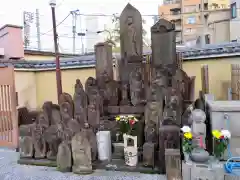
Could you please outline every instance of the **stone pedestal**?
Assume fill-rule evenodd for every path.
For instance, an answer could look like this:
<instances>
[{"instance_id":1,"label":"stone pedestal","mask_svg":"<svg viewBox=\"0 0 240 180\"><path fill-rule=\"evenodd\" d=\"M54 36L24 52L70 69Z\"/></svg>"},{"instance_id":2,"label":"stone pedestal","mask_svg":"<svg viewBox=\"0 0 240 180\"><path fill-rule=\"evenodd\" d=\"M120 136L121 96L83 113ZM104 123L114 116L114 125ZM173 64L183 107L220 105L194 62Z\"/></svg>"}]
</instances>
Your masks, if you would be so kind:
<instances>
[{"instance_id":1,"label":"stone pedestal","mask_svg":"<svg viewBox=\"0 0 240 180\"><path fill-rule=\"evenodd\" d=\"M222 166L217 167L213 168L212 169L210 164L204 164L194 163L194 162L190 165L191 164L187 164L183 162L182 163L182 175L184 180L194 180L198 179L205 180L226 180L225 177L225 171L223 167L223 163L222 162Z\"/></svg>"}]
</instances>

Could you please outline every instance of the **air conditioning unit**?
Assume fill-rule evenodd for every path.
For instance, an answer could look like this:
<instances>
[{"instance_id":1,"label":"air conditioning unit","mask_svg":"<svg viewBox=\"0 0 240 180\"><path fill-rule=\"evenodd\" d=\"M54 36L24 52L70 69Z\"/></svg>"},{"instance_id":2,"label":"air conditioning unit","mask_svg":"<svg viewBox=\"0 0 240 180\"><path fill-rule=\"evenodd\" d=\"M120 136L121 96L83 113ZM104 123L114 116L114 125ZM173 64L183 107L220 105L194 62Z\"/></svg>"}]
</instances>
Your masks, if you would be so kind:
<instances>
[{"instance_id":1,"label":"air conditioning unit","mask_svg":"<svg viewBox=\"0 0 240 180\"><path fill-rule=\"evenodd\" d=\"M4 56L5 55L4 52L4 48L0 48L0 56Z\"/></svg>"}]
</instances>

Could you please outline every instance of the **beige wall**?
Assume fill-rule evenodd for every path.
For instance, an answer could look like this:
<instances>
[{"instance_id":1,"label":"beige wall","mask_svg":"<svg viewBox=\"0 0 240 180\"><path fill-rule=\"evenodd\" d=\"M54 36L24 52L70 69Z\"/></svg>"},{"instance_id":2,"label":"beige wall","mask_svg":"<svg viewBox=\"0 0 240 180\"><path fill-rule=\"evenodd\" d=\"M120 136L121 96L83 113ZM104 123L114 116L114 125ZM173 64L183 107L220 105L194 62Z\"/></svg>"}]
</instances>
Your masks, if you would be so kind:
<instances>
[{"instance_id":1,"label":"beige wall","mask_svg":"<svg viewBox=\"0 0 240 180\"><path fill-rule=\"evenodd\" d=\"M228 88L232 86L230 86L231 76L231 64L240 64L240 57L233 57L231 58L220 58L216 59L216 58L204 60L198 60L188 61L183 63L183 68L187 73L190 76L196 76L195 87L195 98L197 97L199 93L198 93L201 88L201 66L205 64L209 65L208 66L209 72L209 79L210 93L214 94L216 100L227 100Z\"/></svg>"},{"instance_id":2,"label":"beige wall","mask_svg":"<svg viewBox=\"0 0 240 180\"><path fill-rule=\"evenodd\" d=\"M36 98L37 100L37 107L40 108L45 101L52 101L53 103L57 103L57 99L56 80L56 76L55 71L46 71L42 72L37 72L36 74L37 94ZM71 93L69 94L73 95L74 91L74 87L76 80L76 79L80 79L84 86L87 79L89 76L95 77L95 68L86 68L84 69L64 70L62 70L62 82L63 92Z\"/></svg>"},{"instance_id":3,"label":"beige wall","mask_svg":"<svg viewBox=\"0 0 240 180\"><path fill-rule=\"evenodd\" d=\"M19 104L22 106L26 106L33 109L36 108L40 108L45 101L52 101L57 104L57 99L56 80L55 71L33 72L23 72L15 71L15 77L16 89L19 95ZM228 58L217 58L201 60L191 60L183 62L183 68L189 76L196 76L195 89L195 97L197 99L198 93L201 89L201 65L207 64L209 68L209 75L210 93L214 94L215 98L218 100L227 100L227 90L230 86L231 74L231 64L240 64L240 57L230 57ZM86 69L62 70L62 81L63 91L69 93L73 95L74 91L74 87L76 79L79 78L84 86L86 79L90 76L95 77L95 68L84 68Z\"/></svg>"},{"instance_id":4,"label":"beige wall","mask_svg":"<svg viewBox=\"0 0 240 180\"><path fill-rule=\"evenodd\" d=\"M37 55L33 55L25 54L24 57L25 60L31 60L29 61L33 60L37 61L48 60L53 60L56 58L53 56L47 56Z\"/></svg>"},{"instance_id":5,"label":"beige wall","mask_svg":"<svg viewBox=\"0 0 240 180\"><path fill-rule=\"evenodd\" d=\"M37 106L37 101L36 96L37 98L36 83L36 76L35 72L29 72L15 71L15 81L16 91L18 94L18 105L21 106L25 106L29 108L30 109L35 109Z\"/></svg>"}]
</instances>

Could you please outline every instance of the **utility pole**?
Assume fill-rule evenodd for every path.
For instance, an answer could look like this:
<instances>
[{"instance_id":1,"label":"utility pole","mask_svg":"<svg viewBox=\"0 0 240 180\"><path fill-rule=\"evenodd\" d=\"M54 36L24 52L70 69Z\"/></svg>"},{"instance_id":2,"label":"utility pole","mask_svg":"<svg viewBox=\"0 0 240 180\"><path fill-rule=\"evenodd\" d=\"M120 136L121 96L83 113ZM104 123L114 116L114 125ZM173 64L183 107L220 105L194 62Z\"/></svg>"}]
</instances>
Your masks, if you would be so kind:
<instances>
[{"instance_id":1,"label":"utility pole","mask_svg":"<svg viewBox=\"0 0 240 180\"><path fill-rule=\"evenodd\" d=\"M73 40L73 54L77 53L75 52L76 50L76 41L75 43L76 39L76 26L77 16L75 11L71 11L72 17L72 26Z\"/></svg>"},{"instance_id":2,"label":"utility pole","mask_svg":"<svg viewBox=\"0 0 240 180\"><path fill-rule=\"evenodd\" d=\"M84 47L84 43L83 43L83 36L82 35L80 36L80 40L81 40L81 50L83 55L85 52L84 48L86 48ZM81 21L81 15L79 15L80 17L79 17L79 27L80 27L80 32L82 32L82 21ZM86 35L86 34L84 36ZM81 34L81 33L80 34Z\"/></svg>"},{"instance_id":3,"label":"utility pole","mask_svg":"<svg viewBox=\"0 0 240 180\"><path fill-rule=\"evenodd\" d=\"M200 9L200 17L202 26L201 30L202 28L201 33L201 46L202 48L205 44L205 32L206 28L205 30L206 23L205 25L204 9L204 0L201 0Z\"/></svg>"},{"instance_id":4,"label":"utility pole","mask_svg":"<svg viewBox=\"0 0 240 180\"><path fill-rule=\"evenodd\" d=\"M40 30L40 22L39 13L39 9L36 9L36 22L37 36L38 50L41 51L41 45Z\"/></svg>"},{"instance_id":5,"label":"utility pole","mask_svg":"<svg viewBox=\"0 0 240 180\"><path fill-rule=\"evenodd\" d=\"M57 87L58 103L60 103L60 96L62 93L62 89L61 74L60 63L59 54L58 43L57 41L58 39L56 25L55 9L56 5L56 0L50 0L50 3L49 3L51 7L52 15L53 32L54 38L55 55L56 57L56 77Z\"/></svg>"}]
</instances>

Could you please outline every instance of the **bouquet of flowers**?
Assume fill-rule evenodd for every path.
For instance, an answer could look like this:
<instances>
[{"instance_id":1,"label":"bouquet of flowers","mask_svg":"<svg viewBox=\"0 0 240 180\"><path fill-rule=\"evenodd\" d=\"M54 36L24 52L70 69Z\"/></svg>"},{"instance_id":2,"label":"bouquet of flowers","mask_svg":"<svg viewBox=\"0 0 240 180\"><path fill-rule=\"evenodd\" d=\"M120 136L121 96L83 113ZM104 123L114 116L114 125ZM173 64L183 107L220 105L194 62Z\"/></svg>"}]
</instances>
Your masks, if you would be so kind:
<instances>
[{"instance_id":1,"label":"bouquet of flowers","mask_svg":"<svg viewBox=\"0 0 240 180\"><path fill-rule=\"evenodd\" d=\"M188 154L191 153L191 152L193 149L194 148L192 142L193 136L191 132L191 128L188 126L183 126L181 129L181 130L183 133L183 141L182 143L183 151Z\"/></svg>"},{"instance_id":2,"label":"bouquet of flowers","mask_svg":"<svg viewBox=\"0 0 240 180\"><path fill-rule=\"evenodd\" d=\"M133 135L137 135L137 131L136 133L137 128L137 124L138 120L135 116L131 115L122 115L120 116L116 116L115 120L120 124L120 131L124 134Z\"/></svg>"},{"instance_id":3,"label":"bouquet of flowers","mask_svg":"<svg viewBox=\"0 0 240 180\"><path fill-rule=\"evenodd\" d=\"M213 138L213 148L214 156L218 159L220 159L224 154L225 150L226 150L229 143L229 139L231 138L231 133L227 130L220 130L222 131L217 130L213 130L212 132Z\"/></svg>"}]
</instances>

